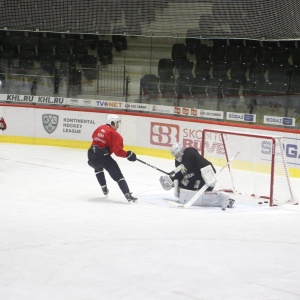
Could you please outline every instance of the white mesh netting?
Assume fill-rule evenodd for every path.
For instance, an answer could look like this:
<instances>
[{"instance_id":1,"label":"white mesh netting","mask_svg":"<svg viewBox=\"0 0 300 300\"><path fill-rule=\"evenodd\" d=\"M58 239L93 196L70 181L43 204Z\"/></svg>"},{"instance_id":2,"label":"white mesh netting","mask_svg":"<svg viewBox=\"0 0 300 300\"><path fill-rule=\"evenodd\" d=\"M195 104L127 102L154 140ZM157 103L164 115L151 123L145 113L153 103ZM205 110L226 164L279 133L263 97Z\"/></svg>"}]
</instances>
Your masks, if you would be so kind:
<instances>
[{"instance_id":1,"label":"white mesh netting","mask_svg":"<svg viewBox=\"0 0 300 300\"><path fill-rule=\"evenodd\" d=\"M298 0L208 0L187 0L179 1L157 0L132 0L128 1L114 0L103 1L97 0L84 1L80 0L25 0L21 1L9 0L0 0L0 28L11 30L70 32L98 34L119 34L153 36L176 36L181 37L190 36L206 38L215 38L222 37L267 40L285 40L298 39L300 35L300 8Z\"/></svg>"},{"instance_id":2,"label":"white mesh netting","mask_svg":"<svg viewBox=\"0 0 300 300\"><path fill-rule=\"evenodd\" d=\"M224 169L220 174L215 189L220 190L229 190L241 195L258 198L262 197L269 200L271 205L277 205L290 203L295 204L297 201L294 195L287 165L285 158L282 137L267 136L236 132L211 130L204 130L203 139L203 154L208 159L217 167L223 166L226 161L238 153L235 159L230 163L229 167Z\"/></svg>"}]
</instances>

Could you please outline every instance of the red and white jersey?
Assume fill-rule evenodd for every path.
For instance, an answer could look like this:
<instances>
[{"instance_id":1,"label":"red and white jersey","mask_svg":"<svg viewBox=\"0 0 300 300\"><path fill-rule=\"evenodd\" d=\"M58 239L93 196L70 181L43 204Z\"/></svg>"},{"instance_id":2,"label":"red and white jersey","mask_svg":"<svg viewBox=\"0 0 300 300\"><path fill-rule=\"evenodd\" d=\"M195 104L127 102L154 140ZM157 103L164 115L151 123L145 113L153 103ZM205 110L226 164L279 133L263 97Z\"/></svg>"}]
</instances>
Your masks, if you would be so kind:
<instances>
[{"instance_id":1,"label":"red and white jersey","mask_svg":"<svg viewBox=\"0 0 300 300\"><path fill-rule=\"evenodd\" d=\"M123 139L121 135L113 128L110 125L106 124L98 127L94 132L92 136L93 140L91 145L96 145L101 148L108 148L111 155L113 153L117 156L125 158L127 154L127 151L123 150Z\"/></svg>"},{"instance_id":2,"label":"red and white jersey","mask_svg":"<svg viewBox=\"0 0 300 300\"><path fill-rule=\"evenodd\" d=\"M1 130L5 130L7 127L5 122L3 118L0 118L0 128Z\"/></svg>"}]
</instances>

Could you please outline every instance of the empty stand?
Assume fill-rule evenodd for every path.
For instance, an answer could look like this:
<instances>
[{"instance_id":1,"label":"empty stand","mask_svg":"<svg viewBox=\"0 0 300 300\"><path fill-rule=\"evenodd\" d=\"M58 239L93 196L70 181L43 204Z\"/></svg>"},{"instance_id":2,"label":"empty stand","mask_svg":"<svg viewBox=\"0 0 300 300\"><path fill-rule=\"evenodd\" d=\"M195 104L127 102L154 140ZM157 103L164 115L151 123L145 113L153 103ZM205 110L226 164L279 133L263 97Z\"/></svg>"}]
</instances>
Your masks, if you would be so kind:
<instances>
[{"instance_id":1,"label":"empty stand","mask_svg":"<svg viewBox=\"0 0 300 300\"><path fill-rule=\"evenodd\" d=\"M193 76L193 69L194 65L193 61L192 61L188 59L181 59L183 60L179 60L177 64L177 68L179 77L184 76L188 76L186 77L192 78Z\"/></svg>"},{"instance_id":2,"label":"empty stand","mask_svg":"<svg viewBox=\"0 0 300 300\"><path fill-rule=\"evenodd\" d=\"M159 88L158 86L159 82L159 78L157 75L151 74L147 74L142 77L140 85L141 87L141 95L143 96L147 96L150 98L157 98L159 94Z\"/></svg>"},{"instance_id":3,"label":"empty stand","mask_svg":"<svg viewBox=\"0 0 300 300\"><path fill-rule=\"evenodd\" d=\"M226 56L226 60L228 63L240 61L242 52L243 52L244 48L244 46L240 45L230 44L227 48Z\"/></svg>"},{"instance_id":4,"label":"empty stand","mask_svg":"<svg viewBox=\"0 0 300 300\"><path fill-rule=\"evenodd\" d=\"M172 59L174 62L175 67L177 68L181 60L183 60L187 59L187 46L185 44L181 43L174 43L172 47Z\"/></svg>"},{"instance_id":5,"label":"empty stand","mask_svg":"<svg viewBox=\"0 0 300 300\"><path fill-rule=\"evenodd\" d=\"M185 42L187 47L188 53L189 53L193 55L195 54L196 50L198 44L201 44L201 40L199 38L201 34L200 33L199 29L195 29L193 28L194 29L189 29L187 30Z\"/></svg>"},{"instance_id":6,"label":"empty stand","mask_svg":"<svg viewBox=\"0 0 300 300\"><path fill-rule=\"evenodd\" d=\"M224 62L226 58L226 52L227 48L226 44L219 42L222 40L214 40L214 44L211 48L210 59L213 64L217 62Z\"/></svg>"},{"instance_id":7,"label":"empty stand","mask_svg":"<svg viewBox=\"0 0 300 300\"><path fill-rule=\"evenodd\" d=\"M50 40L46 38L40 38L37 43L37 55L50 55L54 54L54 48L51 40Z\"/></svg>"},{"instance_id":8,"label":"empty stand","mask_svg":"<svg viewBox=\"0 0 300 300\"><path fill-rule=\"evenodd\" d=\"M244 85L246 82L246 77L247 67L245 63L241 61L235 61L230 63L230 73L231 81L236 83L236 85Z\"/></svg>"},{"instance_id":9,"label":"empty stand","mask_svg":"<svg viewBox=\"0 0 300 300\"><path fill-rule=\"evenodd\" d=\"M81 64L83 73L87 80L93 80L97 79L98 69L98 59L96 56L87 54L81 58Z\"/></svg>"},{"instance_id":10,"label":"empty stand","mask_svg":"<svg viewBox=\"0 0 300 300\"><path fill-rule=\"evenodd\" d=\"M85 34L84 37L84 39L88 46L91 50L96 50L97 46L98 46L98 42L99 40L97 35L89 34Z\"/></svg>"},{"instance_id":11,"label":"empty stand","mask_svg":"<svg viewBox=\"0 0 300 300\"><path fill-rule=\"evenodd\" d=\"M127 50L127 38L125 34L126 33L126 29L118 27L117 27L113 29L112 39L113 45L113 47L119 52L125 50Z\"/></svg>"},{"instance_id":12,"label":"empty stand","mask_svg":"<svg viewBox=\"0 0 300 300\"><path fill-rule=\"evenodd\" d=\"M209 83L209 80L205 77L199 76L194 77L191 84L191 93L193 97L193 98L198 100L198 104L200 105L204 104L208 96L207 88Z\"/></svg>"},{"instance_id":13,"label":"empty stand","mask_svg":"<svg viewBox=\"0 0 300 300\"><path fill-rule=\"evenodd\" d=\"M198 77L205 78L208 82L210 78L210 73L212 65L209 60L200 60L196 62L195 71L195 76Z\"/></svg>"},{"instance_id":14,"label":"empty stand","mask_svg":"<svg viewBox=\"0 0 300 300\"><path fill-rule=\"evenodd\" d=\"M161 94L163 98L173 98L176 96L175 89L175 80L174 76L170 76L168 77L160 78L159 85Z\"/></svg>"},{"instance_id":15,"label":"empty stand","mask_svg":"<svg viewBox=\"0 0 300 300\"><path fill-rule=\"evenodd\" d=\"M210 60L211 46L210 46L207 44L206 44L200 43L202 44L197 44L195 52L195 56L197 61L202 60L208 61Z\"/></svg>"},{"instance_id":16,"label":"empty stand","mask_svg":"<svg viewBox=\"0 0 300 300\"><path fill-rule=\"evenodd\" d=\"M56 59L54 54L52 53L40 53L38 57L38 61L40 65L40 68L48 73L52 76L55 72L55 63Z\"/></svg>"},{"instance_id":17,"label":"empty stand","mask_svg":"<svg viewBox=\"0 0 300 300\"><path fill-rule=\"evenodd\" d=\"M158 74L161 79L172 77L174 77L174 62L172 59L162 58L161 58L158 63Z\"/></svg>"},{"instance_id":18,"label":"empty stand","mask_svg":"<svg viewBox=\"0 0 300 300\"><path fill-rule=\"evenodd\" d=\"M193 83L193 78L184 75L179 77L178 77L176 81L176 90L177 98L180 99L187 99L191 98L192 95L191 90L191 86Z\"/></svg>"},{"instance_id":19,"label":"empty stand","mask_svg":"<svg viewBox=\"0 0 300 300\"><path fill-rule=\"evenodd\" d=\"M88 54L89 47L87 41L82 39L78 39L80 40L75 40L72 45L72 51L79 63L81 62L82 57Z\"/></svg>"},{"instance_id":20,"label":"empty stand","mask_svg":"<svg viewBox=\"0 0 300 300\"><path fill-rule=\"evenodd\" d=\"M111 41L107 40L100 40L98 44L97 51L99 60L103 65L112 64L113 56L112 51L113 47L113 43Z\"/></svg>"},{"instance_id":21,"label":"empty stand","mask_svg":"<svg viewBox=\"0 0 300 300\"><path fill-rule=\"evenodd\" d=\"M71 51L72 45L69 40L62 38L60 39L56 39L55 42L54 47L55 45L55 54L58 59L60 59L63 57L67 56L71 54Z\"/></svg>"},{"instance_id":22,"label":"empty stand","mask_svg":"<svg viewBox=\"0 0 300 300\"><path fill-rule=\"evenodd\" d=\"M35 63L36 56L34 51L28 51L26 52L21 52L19 56L19 70L22 70L22 72L26 73L34 67Z\"/></svg>"}]
</instances>

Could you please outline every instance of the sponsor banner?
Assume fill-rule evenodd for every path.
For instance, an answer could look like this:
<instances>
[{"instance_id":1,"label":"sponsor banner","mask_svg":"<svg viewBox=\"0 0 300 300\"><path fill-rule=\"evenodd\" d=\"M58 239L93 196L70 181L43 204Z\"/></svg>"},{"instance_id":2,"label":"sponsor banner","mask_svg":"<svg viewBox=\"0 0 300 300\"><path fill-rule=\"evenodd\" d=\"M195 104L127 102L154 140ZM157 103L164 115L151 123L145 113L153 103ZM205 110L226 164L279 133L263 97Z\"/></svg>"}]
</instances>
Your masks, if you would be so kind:
<instances>
[{"instance_id":1,"label":"sponsor banner","mask_svg":"<svg viewBox=\"0 0 300 300\"><path fill-rule=\"evenodd\" d=\"M223 111L219 111L207 110L193 108L177 107L172 107L173 111L174 114L188 116L195 117L208 118L215 119L219 119L223 120L224 118L224 113Z\"/></svg>"},{"instance_id":2,"label":"sponsor banner","mask_svg":"<svg viewBox=\"0 0 300 300\"><path fill-rule=\"evenodd\" d=\"M86 99L79 99L80 106L87 107L95 107L95 102L94 100Z\"/></svg>"},{"instance_id":3,"label":"sponsor banner","mask_svg":"<svg viewBox=\"0 0 300 300\"><path fill-rule=\"evenodd\" d=\"M152 147L162 147L162 149L170 149L173 143L178 142L182 143L184 147L195 147L199 152L201 149L202 131L207 125L203 123L193 123L182 121L173 121L175 122L165 121L163 119L159 122L153 121L150 122L150 143ZM214 128L214 124L209 127Z\"/></svg>"},{"instance_id":4,"label":"sponsor banner","mask_svg":"<svg viewBox=\"0 0 300 300\"><path fill-rule=\"evenodd\" d=\"M67 101L68 99L68 105L72 106L89 107L96 107L96 103L95 100L87 99L68 98Z\"/></svg>"},{"instance_id":5,"label":"sponsor banner","mask_svg":"<svg viewBox=\"0 0 300 300\"><path fill-rule=\"evenodd\" d=\"M67 106L65 105L74 106L78 106L99 108L110 109L124 109L124 102L115 101L99 100L82 99L72 98L57 97L39 96L24 95L10 94L0 94L0 101L6 102L19 103L24 103L46 105L54 105Z\"/></svg>"},{"instance_id":6,"label":"sponsor banner","mask_svg":"<svg viewBox=\"0 0 300 300\"><path fill-rule=\"evenodd\" d=\"M106 118L107 114L92 113L63 110L26 108L20 107L5 107L5 119L9 125L5 133L9 136L31 137L38 138L49 138L67 140L90 141L93 131L100 125L106 123Z\"/></svg>"},{"instance_id":7,"label":"sponsor banner","mask_svg":"<svg viewBox=\"0 0 300 300\"><path fill-rule=\"evenodd\" d=\"M237 113L235 112L227 112L226 116L226 120L236 121L247 122L256 122L256 115L254 114Z\"/></svg>"},{"instance_id":8,"label":"sponsor banner","mask_svg":"<svg viewBox=\"0 0 300 300\"><path fill-rule=\"evenodd\" d=\"M264 116L264 124L276 125L283 126L289 126L294 127L295 125L295 118L282 117L272 116Z\"/></svg>"},{"instance_id":9,"label":"sponsor banner","mask_svg":"<svg viewBox=\"0 0 300 300\"><path fill-rule=\"evenodd\" d=\"M124 107L124 103L122 102L115 101L99 100L92 100L95 101L95 106L93 106L97 108L114 109L123 109Z\"/></svg>"},{"instance_id":10,"label":"sponsor banner","mask_svg":"<svg viewBox=\"0 0 300 300\"><path fill-rule=\"evenodd\" d=\"M224 118L224 112L222 111L206 110L201 109L197 110L199 111L199 117L206 118L218 119L223 120Z\"/></svg>"},{"instance_id":11,"label":"sponsor banner","mask_svg":"<svg viewBox=\"0 0 300 300\"><path fill-rule=\"evenodd\" d=\"M284 137L283 145L289 167L300 169L300 138L299 134L267 130L237 128L216 124L207 124L204 122L192 122L174 119L155 118L150 115L149 117L123 113L121 116L121 125L118 131L123 136L125 145L147 149L156 150L163 150L168 151L174 142L181 142L185 148L191 146L200 151L202 143L202 132L204 128L219 129L233 131L244 131L253 133L270 135L275 136L280 135ZM0 133L4 136L43 138L50 138L64 140L91 141L91 135L98 126L106 123L106 113L92 112L86 112L67 110L60 110L55 107L51 108L43 108L25 107L3 106L0 111L8 125L7 130ZM220 147L220 141L216 140L212 140L210 146L210 151L219 151ZM261 144L261 151L266 151L266 144ZM150 106L152 110L155 106Z\"/></svg>"},{"instance_id":12,"label":"sponsor banner","mask_svg":"<svg viewBox=\"0 0 300 300\"><path fill-rule=\"evenodd\" d=\"M81 106L81 99L73 98L68 98L67 101L68 105L73 106Z\"/></svg>"},{"instance_id":13,"label":"sponsor banner","mask_svg":"<svg viewBox=\"0 0 300 300\"><path fill-rule=\"evenodd\" d=\"M150 125L150 141L151 145L163 146L167 147L171 147L173 143L181 141L180 140L180 126L176 124L172 124L159 122L151 122Z\"/></svg>"},{"instance_id":14,"label":"sponsor banner","mask_svg":"<svg viewBox=\"0 0 300 300\"><path fill-rule=\"evenodd\" d=\"M186 116L190 116L197 117L198 115L198 110L194 108L178 107L175 106L173 109L174 109L174 112L172 113Z\"/></svg>"},{"instance_id":15,"label":"sponsor banner","mask_svg":"<svg viewBox=\"0 0 300 300\"><path fill-rule=\"evenodd\" d=\"M134 103L129 102L125 102L124 105L124 109L138 111L142 111L147 112L149 111L149 107L148 104Z\"/></svg>"},{"instance_id":16,"label":"sponsor banner","mask_svg":"<svg viewBox=\"0 0 300 300\"><path fill-rule=\"evenodd\" d=\"M106 122L104 114L100 116L96 113L88 114L81 112L73 112L71 113L67 111L53 111L52 112L44 110L46 111L38 111L35 113L37 136L42 137L61 138L69 140L89 140L92 133L99 125ZM43 127L40 126L41 120Z\"/></svg>"},{"instance_id":17,"label":"sponsor banner","mask_svg":"<svg viewBox=\"0 0 300 300\"><path fill-rule=\"evenodd\" d=\"M9 102L22 103L32 103L36 104L55 105L68 105L67 100L67 98L61 97L38 96L25 95L11 94L7 94L5 95L1 95L1 100Z\"/></svg>"},{"instance_id":18,"label":"sponsor banner","mask_svg":"<svg viewBox=\"0 0 300 300\"><path fill-rule=\"evenodd\" d=\"M149 139L151 148L170 149L173 143L178 142L182 143L184 147L194 147L199 151L201 151L202 141L202 131L208 126L204 123L195 123L184 121L170 121L161 119L160 122L150 121L150 134ZM252 130L240 128L236 128L218 125L209 124L209 129L217 129L244 132L242 131L250 132L254 134L261 134L273 136L283 136L283 146L287 161L289 167L295 167L300 168L300 138L299 134L288 133L284 132L276 132L269 130ZM208 152L217 152L223 149L222 142L219 140L211 140L208 148ZM257 152L267 154L267 151L271 151L270 145L265 143L261 143L261 147ZM141 140L142 143L147 136L147 133L143 133ZM249 147L245 147L245 152L252 148ZM142 125L146 125L144 121ZM142 128L138 129L142 131Z\"/></svg>"},{"instance_id":19,"label":"sponsor banner","mask_svg":"<svg viewBox=\"0 0 300 300\"><path fill-rule=\"evenodd\" d=\"M155 105L154 105L149 105L149 112L152 113L152 112L154 113L169 114L173 114L174 112L174 107L172 106Z\"/></svg>"}]
</instances>

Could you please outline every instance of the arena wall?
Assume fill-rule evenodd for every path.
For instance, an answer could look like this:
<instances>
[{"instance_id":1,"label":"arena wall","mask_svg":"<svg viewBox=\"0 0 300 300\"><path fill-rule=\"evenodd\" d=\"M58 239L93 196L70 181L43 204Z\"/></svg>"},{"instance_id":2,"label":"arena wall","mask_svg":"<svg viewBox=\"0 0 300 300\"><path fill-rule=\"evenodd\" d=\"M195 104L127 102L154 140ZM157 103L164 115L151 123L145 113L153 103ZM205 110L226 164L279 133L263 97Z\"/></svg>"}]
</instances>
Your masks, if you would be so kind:
<instances>
[{"instance_id":1,"label":"arena wall","mask_svg":"<svg viewBox=\"0 0 300 300\"><path fill-rule=\"evenodd\" d=\"M44 145L68 147L87 149L91 142L91 136L94 130L100 125L106 122L106 117L108 113L117 113L121 118L121 126L119 130L124 139L125 149L132 150L141 155L147 155L158 157L171 158L169 151L170 147L174 142L179 141L185 146L193 146L200 151L201 147L202 130L206 128L246 132L280 136L284 136L284 145L288 166L292 177L300 177L300 140L299 131L283 129L262 127L243 124L230 124L226 122L208 121L193 118L145 113L137 113L133 111L122 111L99 109L92 109L51 106L14 105L0 104L0 116L4 116L7 124L7 130L0 132L0 142Z\"/></svg>"}]
</instances>

